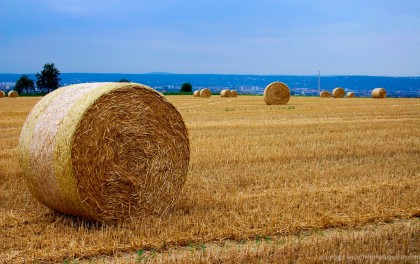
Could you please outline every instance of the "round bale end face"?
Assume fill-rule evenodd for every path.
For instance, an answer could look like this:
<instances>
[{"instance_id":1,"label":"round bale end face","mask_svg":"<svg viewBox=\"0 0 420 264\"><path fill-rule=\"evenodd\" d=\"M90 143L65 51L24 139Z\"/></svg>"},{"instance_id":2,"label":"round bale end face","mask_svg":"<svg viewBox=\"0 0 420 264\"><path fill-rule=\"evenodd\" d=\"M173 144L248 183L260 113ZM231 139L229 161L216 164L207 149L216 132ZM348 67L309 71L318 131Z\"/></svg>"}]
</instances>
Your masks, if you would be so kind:
<instances>
[{"instance_id":1,"label":"round bale end face","mask_svg":"<svg viewBox=\"0 0 420 264\"><path fill-rule=\"evenodd\" d=\"M337 98L343 98L345 95L345 90L343 88L339 87L338 87L334 89L333 88L332 97Z\"/></svg>"},{"instance_id":2,"label":"round bale end face","mask_svg":"<svg viewBox=\"0 0 420 264\"><path fill-rule=\"evenodd\" d=\"M196 97L200 97L200 93L199 95L200 91L199 90L195 90L197 91L194 91L193 96Z\"/></svg>"},{"instance_id":3,"label":"round bale end face","mask_svg":"<svg viewBox=\"0 0 420 264\"><path fill-rule=\"evenodd\" d=\"M34 108L26 121L22 130L19 145L22 169L31 193L42 203L56 211L80 216L97 221L109 221L136 218L152 214L163 214L174 205L186 179L190 154L188 134L182 117L175 107L161 94L146 86L133 83L89 83L60 88L43 98ZM31 138L40 139L35 142Z\"/></svg>"},{"instance_id":4,"label":"round bale end face","mask_svg":"<svg viewBox=\"0 0 420 264\"><path fill-rule=\"evenodd\" d=\"M320 93L320 97L324 98L328 98L332 96L331 95L328 91L321 91Z\"/></svg>"},{"instance_id":5,"label":"round bale end face","mask_svg":"<svg viewBox=\"0 0 420 264\"><path fill-rule=\"evenodd\" d=\"M5 95L4 91L0 90L0 98L4 98L5 96Z\"/></svg>"},{"instance_id":6,"label":"round bale end face","mask_svg":"<svg viewBox=\"0 0 420 264\"><path fill-rule=\"evenodd\" d=\"M346 95L347 98L354 98L355 95L354 92L347 92Z\"/></svg>"},{"instance_id":7,"label":"round bale end face","mask_svg":"<svg viewBox=\"0 0 420 264\"><path fill-rule=\"evenodd\" d=\"M201 90L200 93L200 97L203 98L210 98L211 96L211 90L207 88L205 88Z\"/></svg>"},{"instance_id":8,"label":"round bale end face","mask_svg":"<svg viewBox=\"0 0 420 264\"><path fill-rule=\"evenodd\" d=\"M225 89L221 91L220 94L221 97L231 97L231 91L227 89Z\"/></svg>"},{"instance_id":9,"label":"round bale end face","mask_svg":"<svg viewBox=\"0 0 420 264\"><path fill-rule=\"evenodd\" d=\"M231 90L230 97L234 97L234 98L238 97L238 92L235 90Z\"/></svg>"},{"instance_id":10,"label":"round bale end face","mask_svg":"<svg viewBox=\"0 0 420 264\"><path fill-rule=\"evenodd\" d=\"M268 85L265 89L263 94L264 100L267 105L286 105L288 102L290 98L290 90L287 85L281 82L273 82Z\"/></svg>"},{"instance_id":11,"label":"round bale end face","mask_svg":"<svg viewBox=\"0 0 420 264\"><path fill-rule=\"evenodd\" d=\"M8 97L13 98L17 98L18 97L18 93L15 91L11 91L8 93Z\"/></svg>"},{"instance_id":12,"label":"round bale end face","mask_svg":"<svg viewBox=\"0 0 420 264\"><path fill-rule=\"evenodd\" d=\"M381 99L386 98L387 94L385 89L383 88L376 88L372 90L372 98L379 99Z\"/></svg>"}]
</instances>

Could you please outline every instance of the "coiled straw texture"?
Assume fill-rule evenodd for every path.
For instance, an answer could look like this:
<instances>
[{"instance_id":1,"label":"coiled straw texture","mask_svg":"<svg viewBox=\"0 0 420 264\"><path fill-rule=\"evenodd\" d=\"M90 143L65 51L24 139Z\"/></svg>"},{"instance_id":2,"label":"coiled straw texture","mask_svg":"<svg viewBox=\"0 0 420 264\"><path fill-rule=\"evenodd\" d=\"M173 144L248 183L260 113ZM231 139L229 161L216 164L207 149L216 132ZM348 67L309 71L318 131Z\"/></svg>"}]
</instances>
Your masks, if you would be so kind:
<instances>
[{"instance_id":1,"label":"coiled straw texture","mask_svg":"<svg viewBox=\"0 0 420 264\"><path fill-rule=\"evenodd\" d=\"M86 83L60 88L44 97L32 110L23 126L19 142L20 162L29 190L40 202L56 211L79 216L98 221L107 221L120 220L154 214L164 214L173 206L185 182L187 173L190 154L188 134L182 117L175 107L162 95L149 87L133 83Z\"/></svg>"},{"instance_id":2,"label":"coiled straw texture","mask_svg":"<svg viewBox=\"0 0 420 264\"><path fill-rule=\"evenodd\" d=\"M265 89L263 94L264 100L267 105L283 105L287 104L290 98L290 90L287 85L281 82L273 82L268 85Z\"/></svg>"},{"instance_id":3,"label":"coiled straw texture","mask_svg":"<svg viewBox=\"0 0 420 264\"><path fill-rule=\"evenodd\" d=\"M345 92L343 88L339 87L338 87L334 89L333 88L332 95L335 98L343 98L345 96Z\"/></svg>"},{"instance_id":4,"label":"coiled straw texture","mask_svg":"<svg viewBox=\"0 0 420 264\"><path fill-rule=\"evenodd\" d=\"M387 94L385 89L383 88L376 88L372 90L372 98L386 98Z\"/></svg>"}]
</instances>

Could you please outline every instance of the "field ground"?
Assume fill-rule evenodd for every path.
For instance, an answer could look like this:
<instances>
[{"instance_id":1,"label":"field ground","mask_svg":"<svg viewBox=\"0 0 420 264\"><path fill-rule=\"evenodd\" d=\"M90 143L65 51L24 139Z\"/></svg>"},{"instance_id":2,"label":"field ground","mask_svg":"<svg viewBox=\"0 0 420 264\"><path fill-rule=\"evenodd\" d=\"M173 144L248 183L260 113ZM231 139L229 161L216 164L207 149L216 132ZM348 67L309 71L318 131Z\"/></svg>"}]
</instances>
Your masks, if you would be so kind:
<instances>
[{"instance_id":1,"label":"field ground","mask_svg":"<svg viewBox=\"0 0 420 264\"><path fill-rule=\"evenodd\" d=\"M199 262L278 262L321 263L327 261L365 263L419 263L420 252L420 99L377 99L363 98L343 99L304 97L292 97L286 106L266 106L261 96L241 96L237 98L222 98L215 96L209 99L194 98L190 96L167 96L181 111L189 131L191 150L191 161L187 181L176 207L167 216L128 220L124 223L104 225L54 213L37 202L27 191L18 162L17 145L21 127L28 113L40 98L5 98L0 100L0 263L55 262L95 263L170 262L184 263Z\"/></svg>"}]
</instances>

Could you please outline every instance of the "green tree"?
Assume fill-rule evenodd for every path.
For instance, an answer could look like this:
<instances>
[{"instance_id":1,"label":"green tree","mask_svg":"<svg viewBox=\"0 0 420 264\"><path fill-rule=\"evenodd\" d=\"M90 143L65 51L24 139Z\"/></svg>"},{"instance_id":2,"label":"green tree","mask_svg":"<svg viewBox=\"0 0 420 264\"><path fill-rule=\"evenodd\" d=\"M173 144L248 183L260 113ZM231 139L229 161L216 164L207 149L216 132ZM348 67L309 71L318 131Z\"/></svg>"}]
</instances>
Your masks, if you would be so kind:
<instances>
[{"instance_id":1,"label":"green tree","mask_svg":"<svg viewBox=\"0 0 420 264\"><path fill-rule=\"evenodd\" d=\"M126 82L130 83L131 81L127 79L123 78L117 81L118 82Z\"/></svg>"},{"instance_id":2,"label":"green tree","mask_svg":"<svg viewBox=\"0 0 420 264\"><path fill-rule=\"evenodd\" d=\"M29 91L29 89L33 89L34 87L34 81L31 79L30 79L28 75L22 75L16 82L16 84L14 90L18 92L20 94L22 94L23 90L25 90L27 95L28 95Z\"/></svg>"},{"instance_id":3,"label":"green tree","mask_svg":"<svg viewBox=\"0 0 420 264\"><path fill-rule=\"evenodd\" d=\"M192 85L189 83L183 83L181 87L180 92L192 92Z\"/></svg>"},{"instance_id":4,"label":"green tree","mask_svg":"<svg viewBox=\"0 0 420 264\"><path fill-rule=\"evenodd\" d=\"M61 79L59 78L60 72L57 68L56 68L54 63L46 63L43 68L42 72L36 74L37 81L36 82L37 87L43 89L47 89L47 93L60 87L60 83L59 83Z\"/></svg>"}]
</instances>

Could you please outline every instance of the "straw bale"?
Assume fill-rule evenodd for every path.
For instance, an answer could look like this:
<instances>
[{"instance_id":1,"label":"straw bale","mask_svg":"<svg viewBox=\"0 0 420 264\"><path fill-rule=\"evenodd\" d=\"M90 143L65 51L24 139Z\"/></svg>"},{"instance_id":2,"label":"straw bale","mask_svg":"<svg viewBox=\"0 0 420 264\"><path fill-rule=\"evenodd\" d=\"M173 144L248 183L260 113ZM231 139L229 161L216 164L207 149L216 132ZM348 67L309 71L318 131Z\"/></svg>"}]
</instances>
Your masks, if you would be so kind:
<instances>
[{"instance_id":1,"label":"straw bale","mask_svg":"<svg viewBox=\"0 0 420 264\"><path fill-rule=\"evenodd\" d=\"M106 221L121 220L155 214L163 215L174 205L186 179L190 154L189 140L185 124L178 110L161 94L149 87L134 83L85 83L60 88L42 98L32 110L23 126L19 141L20 164L30 192L43 204L56 211L98 221Z\"/></svg>"},{"instance_id":2,"label":"straw bale","mask_svg":"<svg viewBox=\"0 0 420 264\"><path fill-rule=\"evenodd\" d=\"M332 93L332 97L337 98L343 98L345 96L345 92L343 88L339 87L338 87L334 89L333 89Z\"/></svg>"},{"instance_id":3,"label":"straw bale","mask_svg":"<svg viewBox=\"0 0 420 264\"><path fill-rule=\"evenodd\" d=\"M220 94L221 97L231 97L231 91L227 89L225 89L221 91Z\"/></svg>"},{"instance_id":4,"label":"straw bale","mask_svg":"<svg viewBox=\"0 0 420 264\"><path fill-rule=\"evenodd\" d=\"M320 93L320 97L324 98L329 97L331 97L331 94L327 91L321 91Z\"/></svg>"},{"instance_id":5,"label":"straw bale","mask_svg":"<svg viewBox=\"0 0 420 264\"><path fill-rule=\"evenodd\" d=\"M265 101L267 105L283 105L287 104L290 98L290 91L287 85L281 82L275 82L268 84L264 91L263 96Z\"/></svg>"},{"instance_id":6,"label":"straw bale","mask_svg":"<svg viewBox=\"0 0 420 264\"><path fill-rule=\"evenodd\" d=\"M386 90L383 88L376 88L372 90L372 98L385 98L387 95Z\"/></svg>"},{"instance_id":7,"label":"straw bale","mask_svg":"<svg viewBox=\"0 0 420 264\"><path fill-rule=\"evenodd\" d=\"M0 98L4 98L5 96L5 95L4 91L0 90Z\"/></svg>"},{"instance_id":8,"label":"straw bale","mask_svg":"<svg viewBox=\"0 0 420 264\"><path fill-rule=\"evenodd\" d=\"M211 96L211 90L207 88L205 88L201 90L200 93L200 97L205 98L210 98Z\"/></svg>"},{"instance_id":9,"label":"straw bale","mask_svg":"<svg viewBox=\"0 0 420 264\"><path fill-rule=\"evenodd\" d=\"M18 92L14 91L9 91L8 96L8 97L13 98L19 97L18 96Z\"/></svg>"},{"instance_id":10,"label":"straw bale","mask_svg":"<svg viewBox=\"0 0 420 264\"><path fill-rule=\"evenodd\" d=\"M238 92L235 90L231 90L230 93L231 91L230 96L231 97L237 97L238 96Z\"/></svg>"},{"instance_id":11,"label":"straw bale","mask_svg":"<svg viewBox=\"0 0 420 264\"><path fill-rule=\"evenodd\" d=\"M355 96L354 92L347 92L346 97L351 98L353 98Z\"/></svg>"},{"instance_id":12,"label":"straw bale","mask_svg":"<svg viewBox=\"0 0 420 264\"><path fill-rule=\"evenodd\" d=\"M195 92L194 90L193 96L196 97L200 97L200 93L199 95L200 91L201 90L196 90Z\"/></svg>"}]
</instances>

